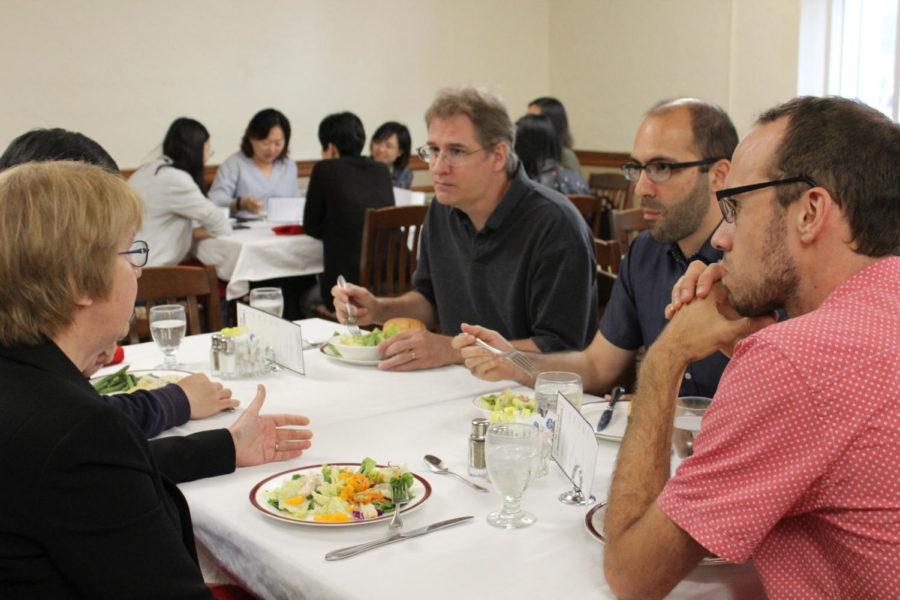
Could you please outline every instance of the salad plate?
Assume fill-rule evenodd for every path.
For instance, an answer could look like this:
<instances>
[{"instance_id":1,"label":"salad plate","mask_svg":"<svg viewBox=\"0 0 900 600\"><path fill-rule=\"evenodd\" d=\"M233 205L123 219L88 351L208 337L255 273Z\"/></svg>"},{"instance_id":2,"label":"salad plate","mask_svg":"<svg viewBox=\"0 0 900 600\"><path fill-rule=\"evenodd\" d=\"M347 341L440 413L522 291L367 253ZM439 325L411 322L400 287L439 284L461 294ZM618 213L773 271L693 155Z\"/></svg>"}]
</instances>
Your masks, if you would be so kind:
<instances>
[{"instance_id":1,"label":"salad plate","mask_svg":"<svg viewBox=\"0 0 900 600\"><path fill-rule=\"evenodd\" d=\"M591 508L587 513L585 517L585 526L587 530L596 540L605 545L605 538L603 534L603 522L605 517L606 503L601 503ZM709 556L704 558L700 561L699 566L717 566L734 564L730 562L718 557Z\"/></svg>"},{"instance_id":2,"label":"salad plate","mask_svg":"<svg viewBox=\"0 0 900 600\"><path fill-rule=\"evenodd\" d=\"M630 402L621 400L614 405L611 421L603 431L595 432L595 436L599 439L617 442L622 442L627 424L630 407ZM608 402L594 402L582 405L581 413L595 428L599 420L601 415L608 406Z\"/></svg>"},{"instance_id":3,"label":"salad plate","mask_svg":"<svg viewBox=\"0 0 900 600\"><path fill-rule=\"evenodd\" d=\"M350 358L343 356L337 355L331 347L327 344L324 344L319 347L319 351L326 356L331 359L349 364L364 366L378 366L380 359L373 360L357 359Z\"/></svg>"},{"instance_id":4,"label":"salad plate","mask_svg":"<svg viewBox=\"0 0 900 600\"><path fill-rule=\"evenodd\" d=\"M183 378L193 374L193 372L179 369L131 369L126 366L101 376L95 376L90 379L90 383L96 388L101 382L117 376L117 380L112 382L112 389L98 391L103 394L128 393L140 390L150 390L159 388L171 383L175 383ZM124 374L132 377L130 384L123 378Z\"/></svg>"},{"instance_id":5,"label":"salad plate","mask_svg":"<svg viewBox=\"0 0 900 600\"><path fill-rule=\"evenodd\" d=\"M536 411L536 403L534 398L525 394L515 392L508 389L499 392L481 395L474 398L472 402L474 406L482 411L489 416L496 412L506 413L509 417L529 416Z\"/></svg>"},{"instance_id":6,"label":"salad plate","mask_svg":"<svg viewBox=\"0 0 900 600\"><path fill-rule=\"evenodd\" d=\"M330 467L333 473L342 469L347 469L357 472L363 463L331 463L327 464L317 464L281 472L263 479L252 488L249 497L251 504L265 516L278 520L298 525L329 528L355 526L387 521L393 516L393 509L385 511L381 514L364 519L350 518L345 521L337 522L313 520L309 515L303 518L298 517L276 507L279 490L284 489L285 484L302 476L322 474L323 467ZM410 500L401 510L401 515L417 509L430 498L432 491L430 483L418 474L408 473L413 477L409 488ZM333 490L327 490L320 486L315 491L323 491L322 502L328 502L328 497L336 497ZM378 470L390 468L384 465L376 465Z\"/></svg>"}]
</instances>

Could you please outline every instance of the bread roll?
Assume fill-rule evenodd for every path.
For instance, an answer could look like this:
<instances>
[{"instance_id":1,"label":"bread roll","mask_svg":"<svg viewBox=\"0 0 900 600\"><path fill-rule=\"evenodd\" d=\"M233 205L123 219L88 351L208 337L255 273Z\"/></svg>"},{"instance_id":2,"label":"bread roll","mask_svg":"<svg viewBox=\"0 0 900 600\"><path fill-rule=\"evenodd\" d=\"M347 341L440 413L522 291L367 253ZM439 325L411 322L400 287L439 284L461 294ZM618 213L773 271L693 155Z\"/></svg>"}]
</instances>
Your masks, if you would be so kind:
<instances>
[{"instance_id":1,"label":"bread roll","mask_svg":"<svg viewBox=\"0 0 900 600\"><path fill-rule=\"evenodd\" d=\"M394 318L387 321L383 324L383 330L387 331L390 328L394 328L397 333L414 330L426 330L427 328L423 322L417 319L411 318Z\"/></svg>"}]
</instances>

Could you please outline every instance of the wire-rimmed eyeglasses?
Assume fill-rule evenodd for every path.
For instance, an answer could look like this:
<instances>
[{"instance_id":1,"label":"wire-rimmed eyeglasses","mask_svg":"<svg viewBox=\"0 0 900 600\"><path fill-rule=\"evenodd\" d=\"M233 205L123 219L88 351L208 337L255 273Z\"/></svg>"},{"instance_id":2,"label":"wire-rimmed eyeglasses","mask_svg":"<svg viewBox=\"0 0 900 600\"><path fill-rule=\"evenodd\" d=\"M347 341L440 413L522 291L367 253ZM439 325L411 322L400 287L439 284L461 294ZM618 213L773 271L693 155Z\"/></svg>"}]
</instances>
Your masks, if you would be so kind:
<instances>
[{"instance_id":1,"label":"wire-rimmed eyeglasses","mask_svg":"<svg viewBox=\"0 0 900 600\"><path fill-rule=\"evenodd\" d=\"M117 255L124 256L129 263L133 266L139 268L143 267L147 264L149 256L149 246L147 242L142 240L135 240L127 251L119 252Z\"/></svg>"},{"instance_id":2,"label":"wire-rimmed eyeglasses","mask_svg":"<svg viewBox=\"0 0 900 600\"><path fill-rule=\"evenodd\" d=\"M812 187L817 187L818 185L813 179L805 175L798 176L779 180L774 180L716 191L716 195L724 220L728 223L734 223L736 213L737 201L737 195L769 187L773 187L797 183L804 183Z\"/></svg>"},{"instance_id":3,"label":"wire-rimmed eyeglasses","mask_svg":"<svg viewBox=\"0 0 900 600\"><path fill-rule=\"evenodd\" d=\"M439 159L443 159L448 166L457 166L468 156L485 149L484 147L473 150L468 150L464 147L452 146L445 149L441 149L437 146L426 144L416 149L416 152L421 159L430 164L435 162Z\"/></svg>"},{"instance_id":4,"label":"wire-rimmed eyeglasses","mask_svg":"<svg viewBox=\"0 0 900 600\"><path fill-rule=\"evenodd\" d=\"M671 177L673 171L698 166L703 166L712 164L719 160L723 157L714 157L700 160L684 162L651 161L644 165L636 161L629 162L622 165L621 169L626 179L633 182L638 181L642 170L646 172L648 177L653 181L659 183L666 181Z\"/></svg>"}]
</instances>

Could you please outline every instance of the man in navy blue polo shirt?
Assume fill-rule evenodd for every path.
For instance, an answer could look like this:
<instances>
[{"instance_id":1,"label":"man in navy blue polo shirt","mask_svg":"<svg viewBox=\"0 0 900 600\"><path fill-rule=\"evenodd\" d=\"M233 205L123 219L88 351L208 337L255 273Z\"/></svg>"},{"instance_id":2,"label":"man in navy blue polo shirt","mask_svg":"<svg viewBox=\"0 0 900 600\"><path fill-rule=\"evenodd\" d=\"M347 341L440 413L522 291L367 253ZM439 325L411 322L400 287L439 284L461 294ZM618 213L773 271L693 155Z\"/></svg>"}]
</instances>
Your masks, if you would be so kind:
<instances>
[{"instance_id":1,"label":"man in navy blue polo shirt","mask_svg":"<svg viewBox=\"0 0 900 600\"><path fill-rule=\"evenodd\" d=\"M395 298L376 298L366 289L351 285L346 289L332 288L338 319L346 321L348 300L360 324L381 323L393 317L415 317L430 326L439 323L443 335L422 331L404 332L383 342L381 369L412 370L463 362L459 351L452 348L450 335L458 334L462 322L478 322L504 333L517 348L537 352L580 350L589 344L596 330L597 299L595 254L590 230L572 203L559 193L529 180L512 149L514 127L500 99L472 87L442 91L427 111L428 141L418 152L429 164L436 192L424 224L413 291Z\"/></svg>"},{"instance_id":2,"label":"man in navy blue polo shirt","mask_svg":"<svg viewBox=\"0 0 900 600\"><path fill-rule=\"evenodd\" d=\"M728 115L720 107L695 99L680 99L661 102L649 110L637 131L630 162L623 166L626 177L636 182L635 191L650 227L636 238L621 266L619 276L593 342L584 352L530 356L540 371L564 370L580 373L586 391L605 391L627 370L640 346L650 347L666 325L664 313L673 285L694 259L708 264L719 260L722 254L711 246L710 239L721 219L714 191L722 188L730 166L730 158L738 140L736 131ZM497 347L508 348L508 343L495 332L485 328L464 326L464 332L452 343L462 351L466 366L477 376L489 380L513 379L528 385L534 382L506 360L495 358L473 344L474 335ZM712 356L690 364L683 376L680 394L712 397L728 359L718 352Z\"/></svg>"}]
</instances>

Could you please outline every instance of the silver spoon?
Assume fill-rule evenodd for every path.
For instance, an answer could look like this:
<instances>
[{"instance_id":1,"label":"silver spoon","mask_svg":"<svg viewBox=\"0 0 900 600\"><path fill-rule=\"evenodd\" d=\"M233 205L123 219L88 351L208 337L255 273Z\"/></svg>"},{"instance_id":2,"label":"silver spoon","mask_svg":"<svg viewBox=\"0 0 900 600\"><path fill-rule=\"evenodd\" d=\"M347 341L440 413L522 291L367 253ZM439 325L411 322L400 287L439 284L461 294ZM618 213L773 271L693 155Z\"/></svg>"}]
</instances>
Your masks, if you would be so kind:
<instances>
[{"instance_id":1,"label":"silver spoon","mask_svg":"<svg viewBox=\"0 0 900 600\"><path fill-rule=\"evenodd\" d=\"M433 455L428 454L423 457L433 472L441 474L449 474L459 479L474 489L481 492L490 493L490 490L469 480L450 470L443 463L441 459Z\"/></svg>"}]
</instances>

